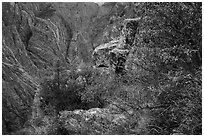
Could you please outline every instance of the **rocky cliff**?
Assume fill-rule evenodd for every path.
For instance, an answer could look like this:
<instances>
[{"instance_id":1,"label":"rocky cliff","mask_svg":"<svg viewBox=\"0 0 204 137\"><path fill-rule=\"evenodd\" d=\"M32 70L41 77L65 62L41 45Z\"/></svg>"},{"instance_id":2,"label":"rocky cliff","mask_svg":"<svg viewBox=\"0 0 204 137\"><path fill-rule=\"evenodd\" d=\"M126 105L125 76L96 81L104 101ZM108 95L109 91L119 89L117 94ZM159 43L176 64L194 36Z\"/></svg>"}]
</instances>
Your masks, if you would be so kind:
<instances>
[{"instance_id":1,"label":"rocky cliff","mask_svg":"<svg viewBox=\"0 0 204 137\"><path fill-rule=\"evenodd\" d=\"M202 28L202 3L197 2L181 3L163 3L110 2L104 3L82 2L57 3L41 2L2 2L2 134L46 135L73 134L101 134L105 135L118 134L202 134Z\"/></svg>"}]
</instances>

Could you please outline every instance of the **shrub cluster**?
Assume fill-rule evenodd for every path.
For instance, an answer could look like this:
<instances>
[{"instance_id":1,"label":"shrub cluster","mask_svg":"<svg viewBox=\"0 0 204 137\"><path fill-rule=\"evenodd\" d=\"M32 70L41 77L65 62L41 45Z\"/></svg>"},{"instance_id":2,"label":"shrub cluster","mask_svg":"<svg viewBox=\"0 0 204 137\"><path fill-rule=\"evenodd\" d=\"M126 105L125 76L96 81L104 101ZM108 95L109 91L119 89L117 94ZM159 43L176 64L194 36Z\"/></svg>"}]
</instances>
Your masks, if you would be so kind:
<instances>
[{"instance_id":1,"label":"shrub cluster","mask_svg":"<svg viewBox=\"0 0 204 137\"><path fill-rule=\"evenodd\" d=\"M104 86L104 83L102 83L106 81L101 79L105 76L99 73L99 71L91 69L87 69L79 72L76 71L70 72L65 76L61 77L61 75L56 76L56 74L54 78L45 78L42 83L41 85L42 89L40 93L41 103L41 109L43 109L46 113L50 113L49 111L53 112L53 108L57 112L65 110L69 110L71 111L77 109L84 109L86 110L91 108L96 107L102 108L104 106L105 102L102 98L102 94Z\"/></svg>"}]
</instances>

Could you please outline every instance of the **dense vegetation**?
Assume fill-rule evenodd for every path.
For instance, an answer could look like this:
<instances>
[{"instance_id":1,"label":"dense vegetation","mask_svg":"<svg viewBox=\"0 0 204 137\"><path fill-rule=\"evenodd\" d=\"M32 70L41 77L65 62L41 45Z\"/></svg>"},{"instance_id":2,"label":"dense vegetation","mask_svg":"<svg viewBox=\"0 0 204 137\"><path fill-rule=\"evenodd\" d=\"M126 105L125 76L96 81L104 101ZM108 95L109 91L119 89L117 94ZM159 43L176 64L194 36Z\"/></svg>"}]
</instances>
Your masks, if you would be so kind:
<instances>
[{"instance_id":1,"label":"dense vegetation","mask_svg":"<svg viewBox=\"0 0 204 137\"><path fill-rule=\"evenodd\" d=\"M144 5L138 5L144 12L142 13L143 17L143 22L140 30L137 47L135 47L135 51L140 54L135 54L139 60L134 61L137 69L142 68L146 73L141 78L148 82L150 86L158 92L160 92L154 97L158 98L156 103L166 106L162 109L154 110L155 117L154 124L161 129L154 130L154 133L163 134L170 134L174 131L180 132L184 134L201 134L202 128L201 120L202 122L202 101L201 97L202 85L202 43L202 19L201 15L202 7L201 3L144 3Z\"/></svg>"},{"instance_id":2,"label":"dense vegetation","mask_svg":"<svg viewBox=\"0 0 204 137\"><path fill-rule=\"evenodd\" d=\"M56 65L54 76L42 79L40 94L39 92L40 103L39 108L44 111L42 115L52 117L55 122L49 123L49 128L45 129L44 134L75 134L60 127L60 121L57 119L60 112L65 110L72 111L78 109L87 110L93 108L106 108L107 105L119 100L124 104L132 109L135 114L129 120L126 124L121 126L114 130L110 129L109 134L157 134L161 135L178 134L183 134L192 135L202 134L202 3L131 3L134 11L132 18L141 17L138 27L133 27L132 31L137 33L133 35L125 34L130 39L126 39L126 44L131 47L123 65L123 71L114 71L105 67L97 68L90 66L84 66L79 70L72 64L68 64L67 67L60 67L65 65L61 65L59 60ZM121 69L121 64L116 62L114 68ZM32 120L36 123L40 123L39 117L36 117ZM43 131L29 131L29 134L41 133ZM130 128L137 122L137 131ZM116 15L116 18L120 18L121 15Z\"/></svg>"},{"instance_id":3,"label":"dense vegetation","mask_svg":"<svg viewBox=\"0 0 204 137\"><path fill-rule=\"evenodd\" d=\"M170 134L174 133L191 134L201 134L202 128L202 101L201 96L202 86L201 77L202 73L201 68L202 57L201 55L202 51L201 38L202 40L201 23L201 3L143 3L134 8L142 18L138 33L134 40L135 41L127 63L128 68L125 75L121 76L115 76L108 84L106 78L101 79L100 75L91 69L83 71L80 75L86 78L85 86L79 87L73 83L69 86L72 90L72 93L69 93L70 90L66 90L66 94L80 93L82 97L85 96L84 100L91 99L99 99L101 100L110 99L117 97L123 100L133 108L137 106L138 108L150 110L149 114L152 120L147 125L148 129L145 134ZM133 91L129 90L124 91L121 85L132 85L137 86ZM142 93L134 98L131 95L135 94L138 90L142 90ZM61 100L65 100L66 96L60 93L64 99L57 99L57 101ZM67 104L71 103L73 107L72 101L68 101ZM59 106L69 106L60 104ZM59 81L61 84L65 81ZM55 104L59 104L52 101L51 102ZM141 89L137 89L140 85ZM128 36L132 38L134 36Z\"/></svg>"}]
</instances>

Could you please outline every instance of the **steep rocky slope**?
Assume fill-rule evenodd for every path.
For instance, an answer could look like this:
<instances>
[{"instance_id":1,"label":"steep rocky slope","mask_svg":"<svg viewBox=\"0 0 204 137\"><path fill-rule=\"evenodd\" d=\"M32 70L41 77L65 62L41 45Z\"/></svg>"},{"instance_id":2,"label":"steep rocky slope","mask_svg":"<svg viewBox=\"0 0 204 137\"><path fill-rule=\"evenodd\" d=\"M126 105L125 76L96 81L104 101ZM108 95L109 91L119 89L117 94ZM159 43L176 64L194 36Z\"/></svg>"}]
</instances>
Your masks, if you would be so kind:
<instances>
[{"instance_id":1,"label":"steep rocky slope","mask_svg":"<svg viewBox=\"0 0 204 137\"><path fill-rule=\"evenodd\" d=\"M115 2L99 3L83 2L73 3L25 2L2 3L2 130L3 134L72 134L178 134L202 134L202 24L202 3L195 2L187 3L148 3Z\"/></svg>"},{"instance_id":2,"label":"steep rocky slope","mask_svg":"<svg viewBox=\"0 0 204 137\"><path fill-rule=\"evenodd\" d=\"M15 131L24 126L26 121L30 118L32 103L40 82L43 77L49 77L53 75L57 61L60 61L61 67L69 67L70 65L79 66L85 66L94 64L92 57L93 50L99 45L112 40L120 36L120 32L122 28L121 23L123 19L131 16L129 7L131 7L131 3L106 3L101 6L95 3L3 3L2 16L2 63L3 71L2 69L3 99L3 132L7 133Z\"/></svg>"}]
</instances>

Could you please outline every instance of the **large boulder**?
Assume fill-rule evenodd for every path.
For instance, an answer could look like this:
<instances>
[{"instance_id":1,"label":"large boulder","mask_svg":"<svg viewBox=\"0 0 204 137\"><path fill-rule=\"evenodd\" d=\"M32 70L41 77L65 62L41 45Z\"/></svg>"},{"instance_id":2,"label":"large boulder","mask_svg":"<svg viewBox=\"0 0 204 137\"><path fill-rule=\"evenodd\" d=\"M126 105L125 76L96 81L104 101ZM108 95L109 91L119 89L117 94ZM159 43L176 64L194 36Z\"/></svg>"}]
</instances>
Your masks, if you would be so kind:
<instances>
[{"instance_id":1,"label":"large boulder","mask_svg":"<svg viewBox=\"0 0 204 137\"><path fill-rule=\"evenodd\" d=\"M135 37L138 30L138 26L139 24L140 18L135 18L131 19L125 19L122 24L122 26L124 26L120 33L119 37L118 37L111 41L107 43L97 46L93 52L93 56L92 56L96 66L105 66L110 67L116 70L116 72L117 72L121 73L125 66L126 59L133 46L136 39Z\"/></svg>"},{"instance_id":2,"label":"large boulder","mask_svg":"<svg viewBox=\"0 0 204 137\"><path fill-rule=\"evenodd\" d=\"M59 124L61 128L66 134L85 135L110 135L117 134L115 135L130 134L142 134L143 130L144 130L146 125L149 121L149 119L146 114L148 113L146 112L129 106L123 101L116 99L113 100L109 105L104 108L94 108L87 110L64 111L61 111L59 117Z\"/></svg>"},{"instance_id":3,"label":"large boulder","mask_svg":"<svg viewBox=\"0 0 204 137\"><path fill-rule=\"evenodd\" d=\"M110 105L106 108L102 108L104 109L98 108L94 108L87 110L64 111L63 110L60 114L60 115L59 119L61 127L62 128L66 129L67 132L74 134L93 134L97 135L104 134L110 134L112 133L116 134L118 133L114 131L121 126L122 126L125 124L129 121L129 117L126 113L122 113L121 110L113 105Z\"/></svg>"}]
</instances>

